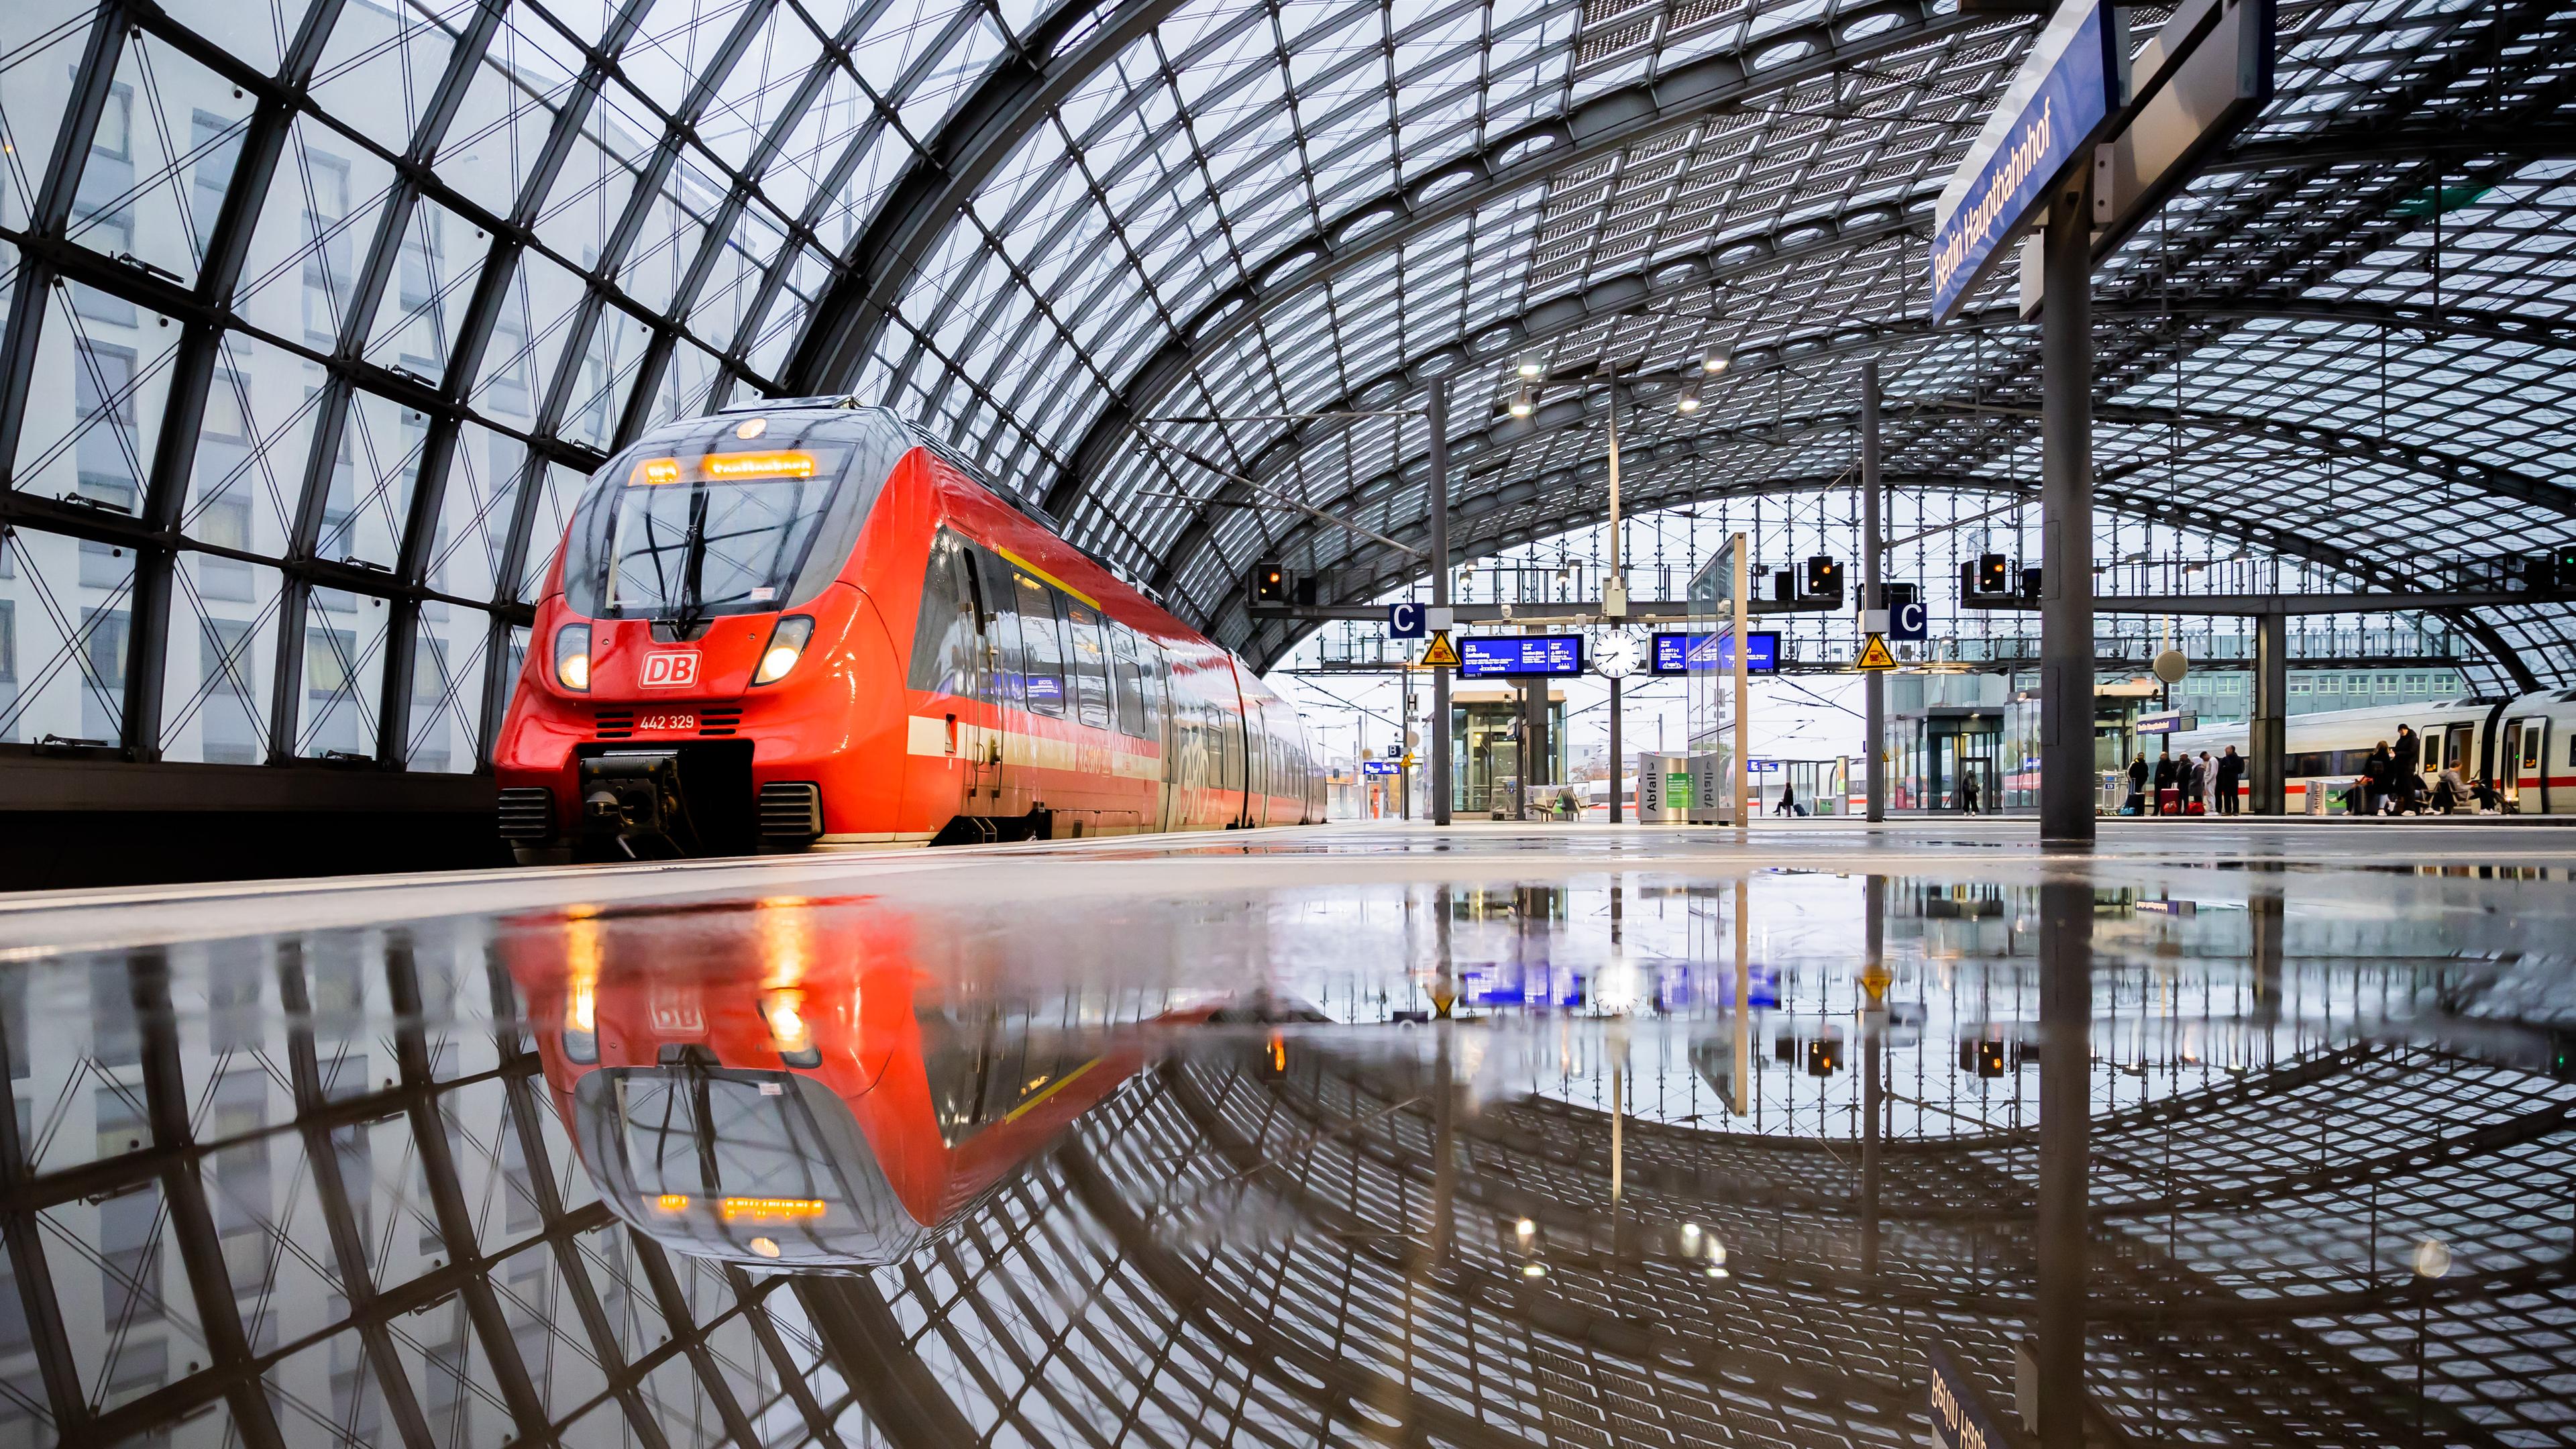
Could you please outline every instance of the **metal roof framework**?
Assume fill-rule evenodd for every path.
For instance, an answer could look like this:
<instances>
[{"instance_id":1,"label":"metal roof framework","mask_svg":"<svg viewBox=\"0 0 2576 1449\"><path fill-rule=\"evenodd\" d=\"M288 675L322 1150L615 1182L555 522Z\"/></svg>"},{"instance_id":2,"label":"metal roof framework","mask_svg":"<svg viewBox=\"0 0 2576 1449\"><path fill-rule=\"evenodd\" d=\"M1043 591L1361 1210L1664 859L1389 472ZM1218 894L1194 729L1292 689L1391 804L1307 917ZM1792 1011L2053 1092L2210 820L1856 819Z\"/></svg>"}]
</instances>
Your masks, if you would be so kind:
<instances>
[{"instance_id":1,"label":"metal roof framework","mask_svg":"<svg viewBox=\"0 0 2576 1449\"><path fill-rule=\"evenodd\" d=\"M287 763L331 756L423 771L477 768L515 673L529 607L582 474L646 425L749 395L845 389L891 401L1226 643L1266 666L1299 636L1244 613L1243 576L1264 555L1327 575L1347 601L1405 583L1405 557L1190 468L1183 449L1405 542L1423 533L1422 428L1400 416L1299 422L1278 415L1403 408L1436 376L1457 392L1453 540L1469 552L1594 522L1602 370L1619 373L1632 507L1847 486L1859 362L1876 357L1890 388L1889 474L1969 511L2034 477L2035 334L1991 291L1965 326L1920 325L1928 208L2032 27L1919 0L1550 0L1530 4L1073 0L1047 7L567 0L271 0L264 6L57 1L14 8L0 34L0 272L10 309L0 344L0 594L13 612L0 735L102 740L133 758ZM2161 548L2246 546L2401 585L2424 559L2576 542L2570 249L2576 236L2576 15L2547 0L2281 0L2280 94L2263 118L2097 277L2102 506ZM2541 604L2464 621L2497 685L2570 683L2569 611ZM1511 363L1535 353L1551 380L1532 419L1505 418ZM1685 418L1669 402L1695 376L1706 404Z\"/></svg>"}]
</instances>

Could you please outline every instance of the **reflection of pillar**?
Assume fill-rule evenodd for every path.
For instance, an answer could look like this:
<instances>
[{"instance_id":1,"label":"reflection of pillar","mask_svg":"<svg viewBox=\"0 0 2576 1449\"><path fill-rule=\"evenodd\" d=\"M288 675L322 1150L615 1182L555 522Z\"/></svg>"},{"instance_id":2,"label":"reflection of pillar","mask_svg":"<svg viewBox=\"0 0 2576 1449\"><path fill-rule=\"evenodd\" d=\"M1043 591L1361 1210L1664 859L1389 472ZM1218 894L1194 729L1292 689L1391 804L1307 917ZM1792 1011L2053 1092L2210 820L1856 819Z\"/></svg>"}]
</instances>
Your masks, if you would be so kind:
<instances>
[{"instance_id":1,"label":"reflection of pillar","mask_svg":"<svg viewBox=\"0 0 2576 1449\"><path fill-rule=\"evenodd\" d=\"M2256 626L2256 659L2253 716L2249 723L2249 760L2250 814L2277 815L2285 812L2286 785L2285 730L2287 679L2287 615L2275 613L2259 617Z\"/></svg>"},{"instance_id":2,"label":"reflection of pillar","mask_svg":"<svg viewBox=\"0 0 2576 1449\"><path fill-rule=\"evenodd\" d=\"M1452 1250L1454 1225L1455 1159L1454 1117L1456 1095L1452 1037L1456 1026L1445 1018L1437 1023L1437 1049L1434 1078L1435 1171L1431 1231L1431 1254L1436 1258L1446 1257Z\"/></svg>"},{"instance_id":3,"label":"reflection of pillar","mask_svg":"<svg viewBox=\"0 0 2576 1449\"><path fill-rule=\"evenodd\" d=\"M1750 1083L1755 1067L1750 1028L1748 882L1739 876L1734 887L1734 964L1735 986L1733 1101L1730 1108L1738 1117L1750 1113Z\"/></svg>"},{"instance_id":4,"label":"reflection of pillar","mask_svg":"<svg viewBox=\"0 0 2576 1449\"><path fill-rule=\"evenodd\" d=\"M2092 892L2089 880L2050 879L2041 886L2040 1100L2036 1250L2035 1351L2038 1432L2042 1449L2082 1449L2088 1222L2090 972L2092 967Z\"/></svg>"},{"instance_id":5,"label":"reflection of pillar","mask_svg":"<svg viewBox=\"0 0 2576 1449\"><path fill-rule=\"evenodd\" d=\"M1875 1278L1880 1265L1880 1206L1883 1159L1882 1139L1885 1104L1882 1080L1884 1040L1887 1021L1884 940L1885 877L1873 873L1865 878L1865 923L1866 955L1863 980L1866 993L1861 1018L1863 1043L1862 1124L1861 1258L1863 1274Z\"/></svg>"},{"instance_id":6,"label":"reflection of pillar","mask_svg":"<svg viewBox=\"0 0 2576 1449\"><path fill-rule=\"evenodd\" d=\"M2268 1028L2280 1020L2284 943L2284 899L2279 887L2259 888L2249 897L2248 906L2256 998L2251 1017L2254 1026Z\"/></svg>"}]
</instances>

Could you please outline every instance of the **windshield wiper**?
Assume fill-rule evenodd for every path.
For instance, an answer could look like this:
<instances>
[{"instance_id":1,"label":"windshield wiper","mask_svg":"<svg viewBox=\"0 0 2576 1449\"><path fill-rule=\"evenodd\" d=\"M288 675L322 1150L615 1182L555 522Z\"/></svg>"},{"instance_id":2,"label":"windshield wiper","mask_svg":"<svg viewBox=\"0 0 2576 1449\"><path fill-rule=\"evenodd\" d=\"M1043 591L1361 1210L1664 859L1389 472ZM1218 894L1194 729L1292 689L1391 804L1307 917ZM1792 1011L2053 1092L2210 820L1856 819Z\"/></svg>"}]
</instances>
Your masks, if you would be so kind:
<instances>
[{"instance_id":1,"label":"windshield wiper","mask_svg":"<svg viewBox=\"0 0 2576 1449\"><path fill-rule=\"evenodd\" d=\"M707 500L704 486L701 482L693 487L689 505L689 519L682 545L683 553L679 607L674 623L674 632L684 639L703 621L703 574L705 561Z\"/></svg>"}]
</instances>

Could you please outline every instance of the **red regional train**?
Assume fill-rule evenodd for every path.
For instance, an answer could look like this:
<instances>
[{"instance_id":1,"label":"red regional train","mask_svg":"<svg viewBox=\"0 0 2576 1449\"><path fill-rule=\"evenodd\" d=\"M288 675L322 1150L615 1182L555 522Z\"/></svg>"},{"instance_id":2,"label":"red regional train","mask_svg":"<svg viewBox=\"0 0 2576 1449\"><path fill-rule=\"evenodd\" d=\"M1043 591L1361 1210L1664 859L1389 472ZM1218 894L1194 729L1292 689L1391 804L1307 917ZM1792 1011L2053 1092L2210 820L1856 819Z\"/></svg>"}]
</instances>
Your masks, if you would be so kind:
<instances>
[{"instance_id":1,"label":"red regional train","mask_svg":"<svg viewBox=\"0 0 2576 1449\"><path fill-rule=\"evenodd\" d=\"M692 907L616 911L516 923L502 949L524 997L551 1099L593 1184L614 1214L674 1252L782 1269L856 1268L901 1261L946 1229L1146 1064L1159 1029L1208 1021L1210 1006L1166 1010L1164 990L1091 983L1045 990L1014 986L963 955L926 970L909 919L849 902L777 898L740 913Z\"/></svg>"},{"instance_id":2,"label":"red regional train","mask_svg":"<svg viewBox=\"0 0 2576 1449\"><path fill-rule=\"evenodd\" d=\"M968 842L1321 822L1324 786L1295 711L1236 658L1189 628L888 410L830 398L765 401L654 429L595 474L578 503L535 614L531 645L495 750L500 829L523 863L722 854L835 845Z\"/></svg>"}]
</instances>

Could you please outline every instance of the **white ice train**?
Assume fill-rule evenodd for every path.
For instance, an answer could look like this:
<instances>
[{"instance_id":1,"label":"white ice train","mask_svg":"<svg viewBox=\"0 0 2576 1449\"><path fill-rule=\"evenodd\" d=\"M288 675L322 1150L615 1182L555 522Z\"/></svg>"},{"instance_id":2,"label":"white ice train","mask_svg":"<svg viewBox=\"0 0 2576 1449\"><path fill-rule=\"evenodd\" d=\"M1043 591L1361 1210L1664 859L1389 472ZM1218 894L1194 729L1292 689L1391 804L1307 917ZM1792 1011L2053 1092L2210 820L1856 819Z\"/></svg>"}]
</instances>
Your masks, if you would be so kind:
<instances>
[{"instance_id":1,"label":"white ice train","mask_svg":"<svg viewBox=\"0 0 2576 1449\"><path fill-rule=\"evenodd\" d=\"M2505 698L2470 698L2293 715L2286 720L2287 812L2306 814L2311 781L2338 790L2360 775L2364 758L2383 740L2394 746L2400 724L2410 725L2423 741L2421 766L2428 793L2444 767L2455 767L2465 783L2491 777L2511 810L2524 814L2576 814L2576 688ZM2175 754L2209 752L2215 759L2231 744L2242 754L2248 753L2248 725L2236 722L2183 732L2171 737Z\"/></svg>"}]
</instances>

